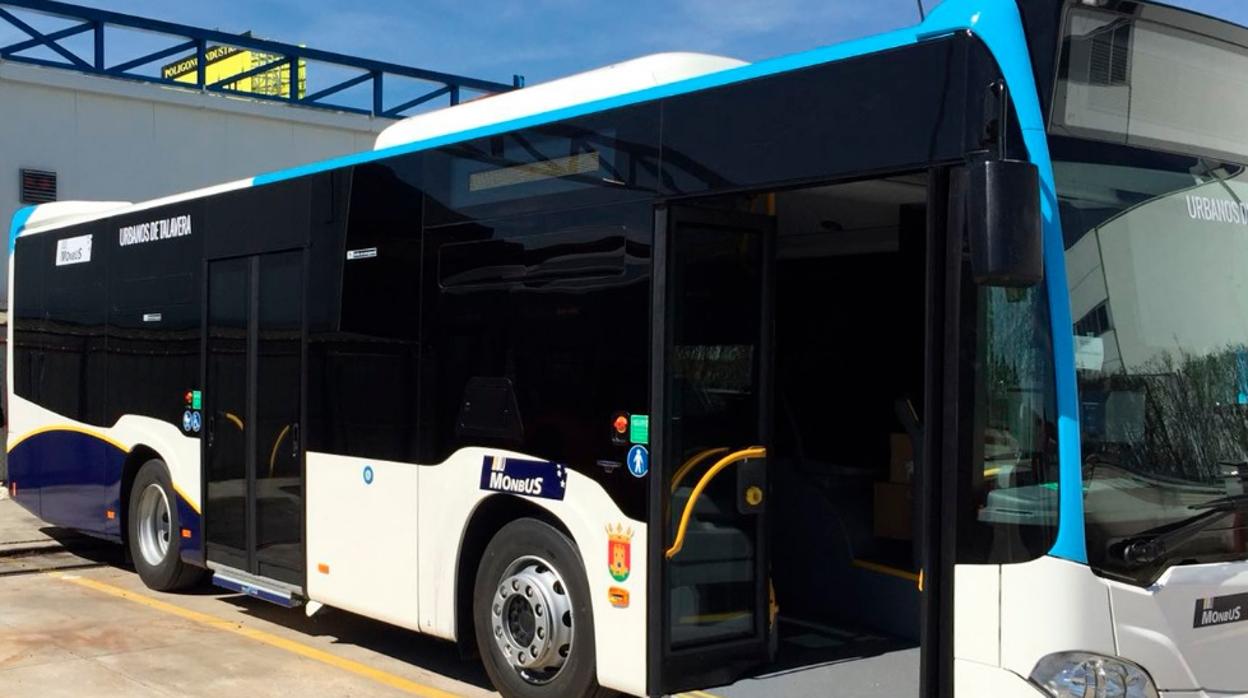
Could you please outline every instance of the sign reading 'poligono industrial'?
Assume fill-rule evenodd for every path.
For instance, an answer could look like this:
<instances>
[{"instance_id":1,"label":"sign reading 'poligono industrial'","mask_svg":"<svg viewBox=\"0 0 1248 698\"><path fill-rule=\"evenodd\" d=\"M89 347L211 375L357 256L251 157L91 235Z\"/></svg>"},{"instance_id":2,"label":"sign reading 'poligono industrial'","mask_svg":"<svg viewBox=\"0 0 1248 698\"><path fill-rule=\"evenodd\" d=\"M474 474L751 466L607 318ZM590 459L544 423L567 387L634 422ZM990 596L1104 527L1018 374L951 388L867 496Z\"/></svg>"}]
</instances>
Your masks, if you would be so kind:
<instances>
[{"instance_id":1,"label":"sign reading 'poligono industrial'","mask_svg":"<svg viewBox=\"0 0 1248 698\"><path fill-rule=\"evenodd\" d=\"M119 232L119 246L125 246L149 243L192 235L192 223L190 215L182 215L120 227Z\"/></svg>"}]
</instances>

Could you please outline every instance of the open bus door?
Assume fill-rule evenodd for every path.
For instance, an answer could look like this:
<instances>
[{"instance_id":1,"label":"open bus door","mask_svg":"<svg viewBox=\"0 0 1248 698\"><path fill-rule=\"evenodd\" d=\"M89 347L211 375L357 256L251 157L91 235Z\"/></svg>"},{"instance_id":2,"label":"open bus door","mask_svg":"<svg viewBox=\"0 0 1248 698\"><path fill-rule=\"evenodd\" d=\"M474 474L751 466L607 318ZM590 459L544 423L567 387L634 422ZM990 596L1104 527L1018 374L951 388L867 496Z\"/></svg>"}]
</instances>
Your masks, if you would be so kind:
<instances>
[{"instance_id":1,"label":"open bus door","mask_svg":"<svg viewBox=\"0 0 1248 698\"><path fill-rule=\"evenodd\" d=\"M661 683L664 693L728 682L768 659L772 625L768 590L766 446L769 437L771 341L770 276L773 221L769 216L684 206L660 211L660 221L666 218L666 237L659 240L659 269L663 269L656 316L656 370L660 433L654 433L656 453L666 465L652 483L651 509L659 518L653 530L664 532L652 553L651 569L659 569L657 590L651 586L651 627L661 627Z\"/></svg>"},{"instance_id":2,"label":"open bus door","mask_svg":"<svg viewBox=\"0 0 1248 698\"><path fill-rule=\"evenodd\" d=\"M652 540L650 555L650 691L659 694L723 685L764 669L776 656L779 635L772 569L774 514L783 503L770 500L769 469L776 469L778 453L768 458L774 414L776 218L755 213L674 204L656 211L656 224L652 394L655 430L651 435L654 452L650 500ZM921 477L916 477L915 550L920 571L917 631L919 657L913 681L923 695L951 695L953 662L953 570L957 464L961 439L942 439L942 432L959 433L958 398L973 363L961 356L962 235L949 234L947 216L949 170L941 168L928 171L923 293L912 301L923 306L922 366L924 395L910 435L923 458ZM829 578L828 594L853 593ZM828 299L811 299L812 310Z\"/></svg>"}]
</instances>

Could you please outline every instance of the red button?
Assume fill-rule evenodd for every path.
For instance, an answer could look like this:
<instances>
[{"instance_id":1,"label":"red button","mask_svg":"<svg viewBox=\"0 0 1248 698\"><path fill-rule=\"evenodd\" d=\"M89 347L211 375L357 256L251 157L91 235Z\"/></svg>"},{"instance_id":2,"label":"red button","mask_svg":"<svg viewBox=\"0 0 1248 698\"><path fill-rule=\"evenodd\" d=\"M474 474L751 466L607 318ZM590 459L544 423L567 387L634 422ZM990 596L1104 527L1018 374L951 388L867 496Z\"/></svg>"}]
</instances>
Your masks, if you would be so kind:
<instances>
[{"instance_id":1,"label":"red button","mask_svg":"<svg viewBox=\"0 0 1248 698\"><path fill-rule=\"evenodd\" d=\"M614 420L614 427L617 433L621 434L625 433L628 427L628 420L625 416L621 415Z\"/></svg>"}]
</instances>

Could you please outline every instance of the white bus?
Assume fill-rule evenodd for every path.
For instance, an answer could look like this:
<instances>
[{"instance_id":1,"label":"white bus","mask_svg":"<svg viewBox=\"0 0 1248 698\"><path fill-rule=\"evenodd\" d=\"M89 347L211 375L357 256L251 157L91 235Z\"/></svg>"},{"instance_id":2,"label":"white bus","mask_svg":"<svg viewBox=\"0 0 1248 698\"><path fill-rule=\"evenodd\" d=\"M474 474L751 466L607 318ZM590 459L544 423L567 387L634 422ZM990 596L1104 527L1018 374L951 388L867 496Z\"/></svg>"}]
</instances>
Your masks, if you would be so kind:
<instances>
[{"instance_id":1,"label":"white bus","mask_svg":"<svg viewBox=\"0 0 1248 698\"><path fill-rule=\"evenodd\" d=\"M406 119L381 134L376 150L146 203L59 202L21 211L12 227L8 450L11 496L46 521L126 544L142 581L160 591L183 589L202 579L291 607L337 607L457 643L478 654L504 696L651 695L718 685L781 668L834 667L828 690L870 695L858 658L886 663L889 694L1016 696L1198 696L1248 692L1248 302L1248 30L1213 18L1133 0L946 0L918 27L753 64L703 55L663 54Z\"/></svg>"}]
</instances>

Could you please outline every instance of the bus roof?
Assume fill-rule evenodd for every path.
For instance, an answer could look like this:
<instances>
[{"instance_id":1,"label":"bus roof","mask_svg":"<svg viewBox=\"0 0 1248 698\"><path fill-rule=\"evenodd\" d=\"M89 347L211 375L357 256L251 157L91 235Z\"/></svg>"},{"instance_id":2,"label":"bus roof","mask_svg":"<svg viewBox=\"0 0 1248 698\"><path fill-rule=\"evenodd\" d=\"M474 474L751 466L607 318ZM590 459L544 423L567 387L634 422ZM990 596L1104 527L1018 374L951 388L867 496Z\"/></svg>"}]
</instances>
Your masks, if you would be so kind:
<instances>
[{"instance_id":1,"label":"bus roof","mask_svg":"<svg viewBox=\"0 0 1248 698\"><path fill-rule=\"evenodd\" d=\"M24 208L12 223L10 250L18 234L40 232L66 225L254 185L262 185L473 139L564 120L587 114L782 73L911 44L965 30L991 32L1012 42L1011 28L1021 26L1014 0L944 0L919 24L890 32L752 63L702 54L658 54L407 119L390 127L379 137L374 149L267 173L251 178L137 204L116 204L90 212L66 202L40 205L33 212ZM618 86L589 84L593 82L622 78ZM1025 44L1017 58L1026 57Z\"/></svg>"},{"instance_id":2,"label":"bus roof","mask_svg":"<svg viewBox=\"0 0 1248 698\"><path fill-rule=\"evenodd\" d=\"M744 65L743 61L725 57L695 53L662 53L649 55L509 92L485 96L476 100L410 117L386 128L376 138L374 150L379 150L528 116L560 108L620 95Z\"/></svg>"}]
</instances>

